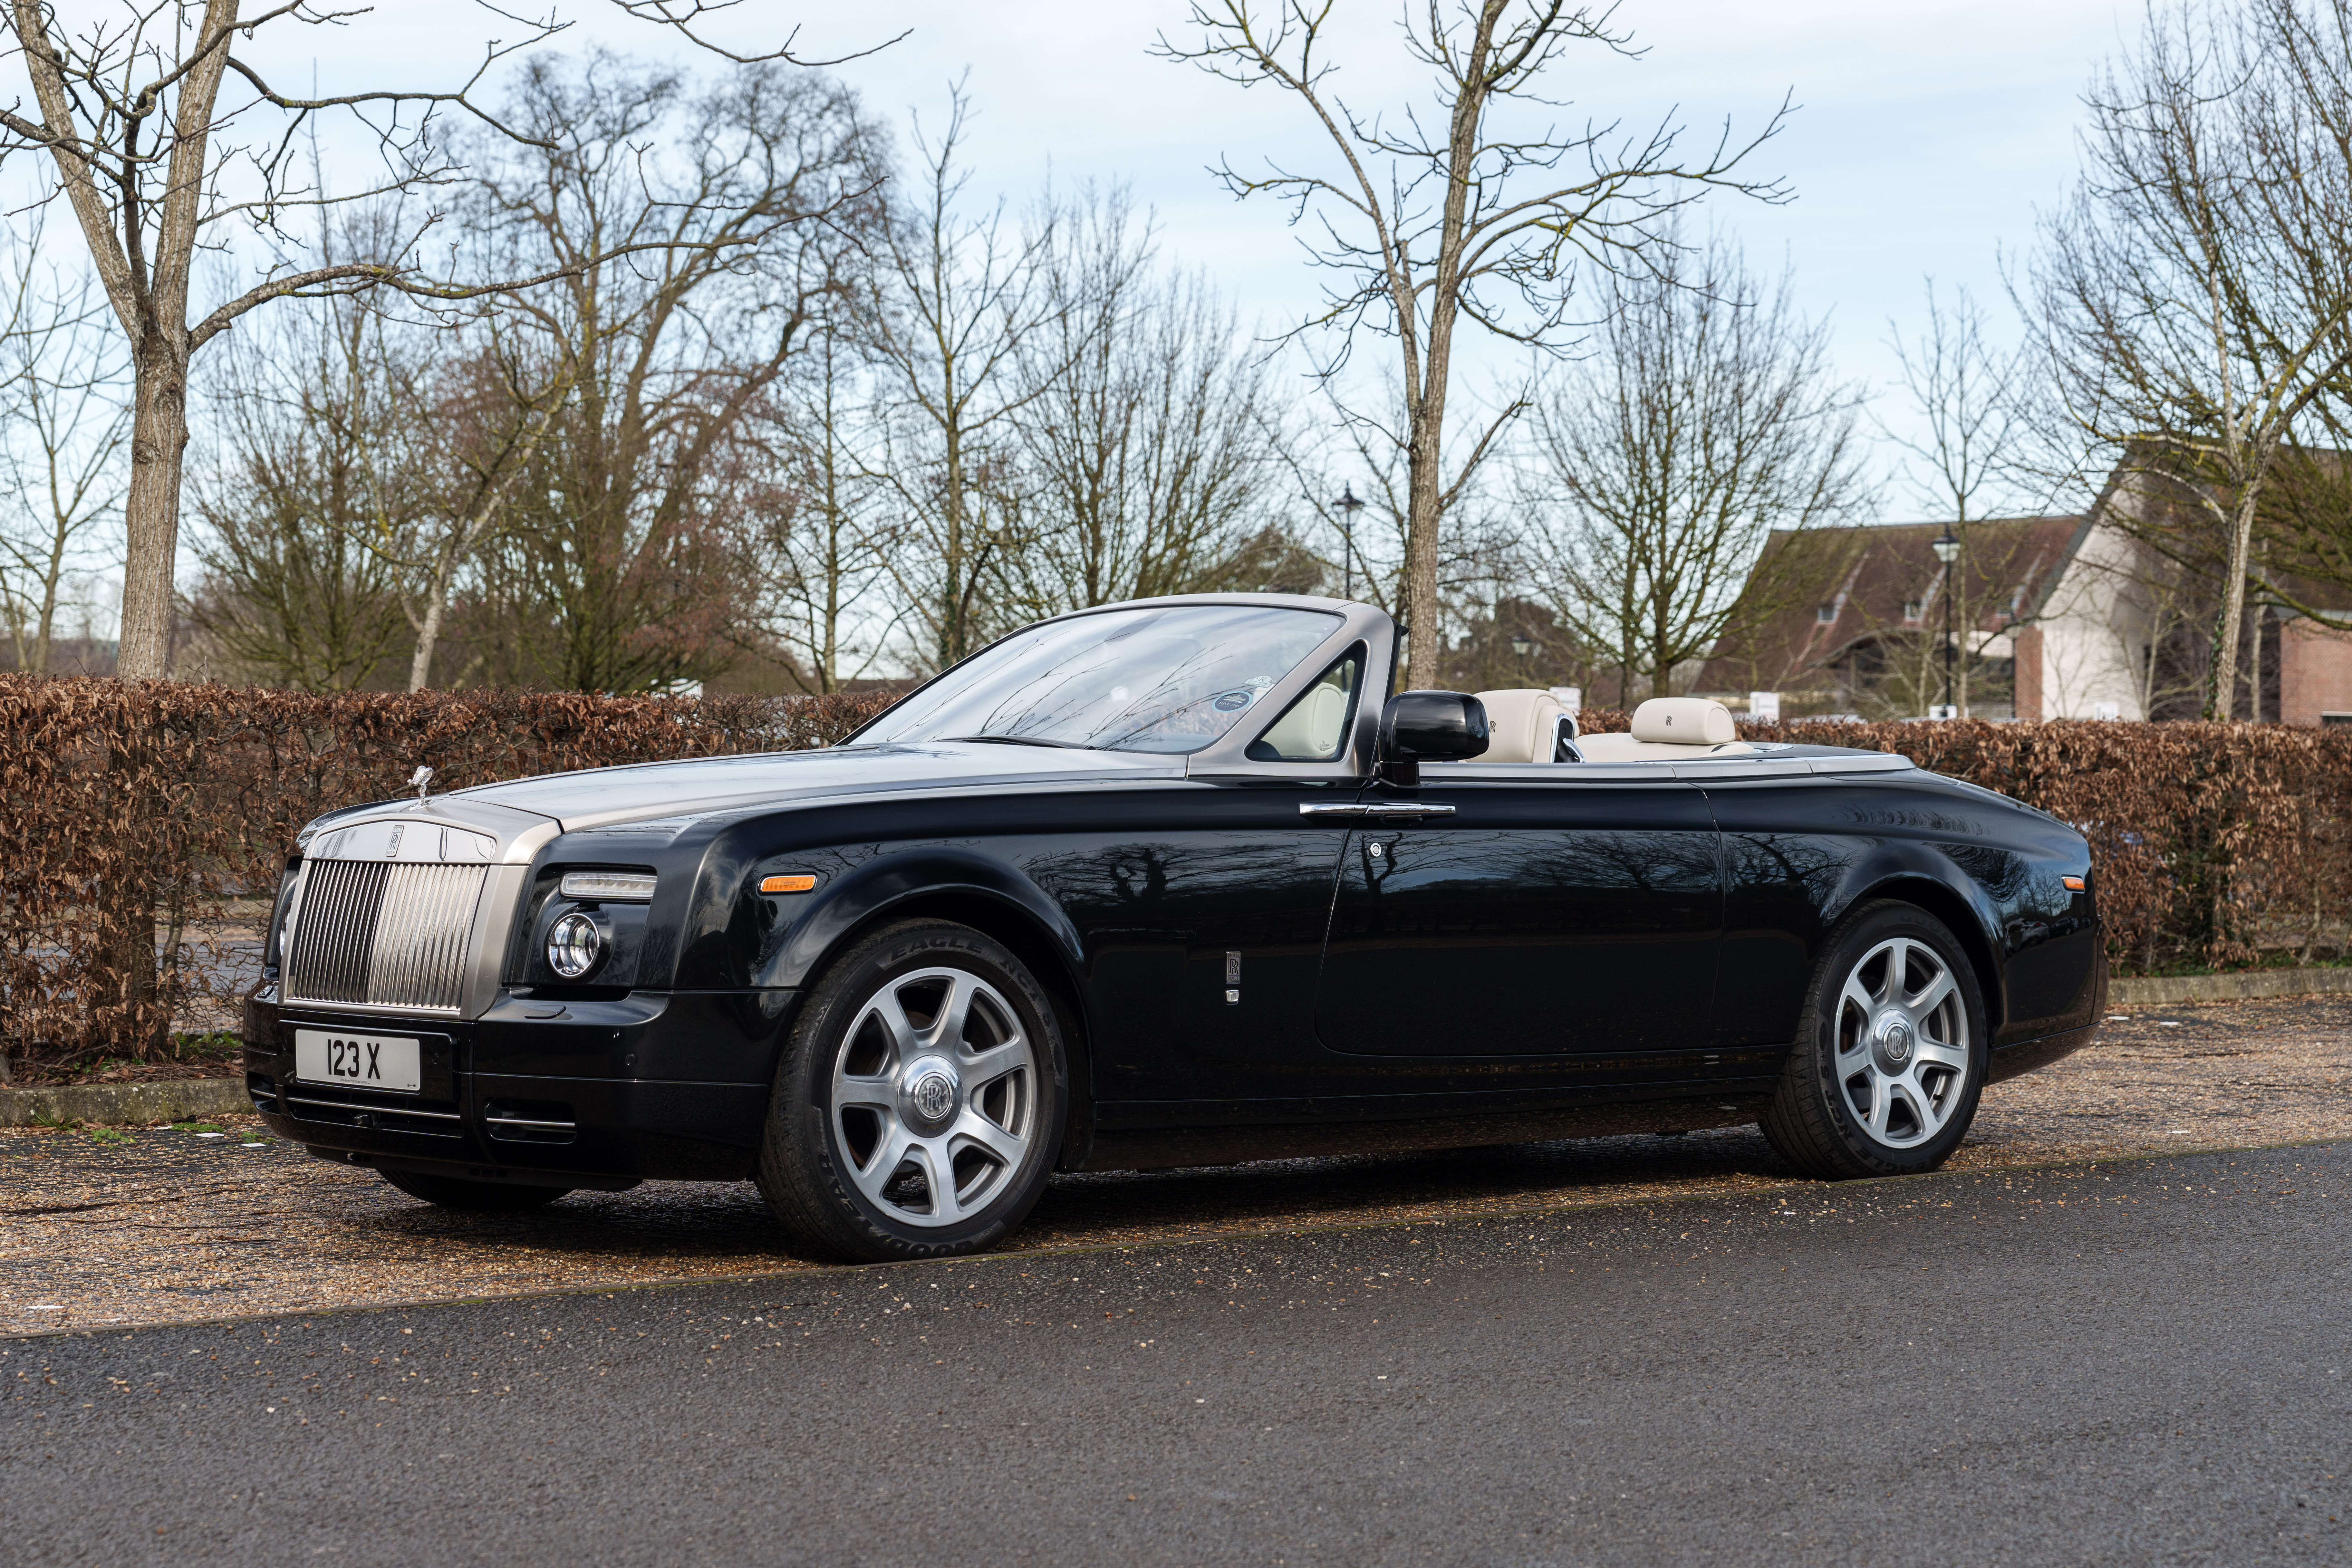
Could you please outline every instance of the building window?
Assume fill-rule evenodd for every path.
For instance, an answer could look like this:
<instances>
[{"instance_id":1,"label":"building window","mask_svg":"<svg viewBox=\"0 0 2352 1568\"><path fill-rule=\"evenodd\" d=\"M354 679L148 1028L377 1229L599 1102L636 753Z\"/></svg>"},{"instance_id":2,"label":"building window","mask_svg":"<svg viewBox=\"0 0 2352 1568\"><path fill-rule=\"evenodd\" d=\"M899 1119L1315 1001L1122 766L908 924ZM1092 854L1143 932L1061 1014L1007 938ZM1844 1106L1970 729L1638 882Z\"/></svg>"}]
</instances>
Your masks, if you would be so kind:
<instances>
[{"instance_id":1,"label":"building window","mask_svg":"<svg viewBox=\"0 0 2352 1568\"><path fill-rule=\"evenodd\" d=\"M1822 604L1816 607L1817 624L1825 625L1833 624L1837 618L1837 609L1834 604Z\"/></svg>"},{"instance_id":2,"label":"building window","mask_svg":"<svg viewBox=\"0 0 2352 1568\"><path fill-rule=\"evenodd\" d=\"M1907 622L1916 623L1921 619L1923 609L1922 600L1906 600L1903 605L1903 618Z\"/></svg>"}]
</instances>

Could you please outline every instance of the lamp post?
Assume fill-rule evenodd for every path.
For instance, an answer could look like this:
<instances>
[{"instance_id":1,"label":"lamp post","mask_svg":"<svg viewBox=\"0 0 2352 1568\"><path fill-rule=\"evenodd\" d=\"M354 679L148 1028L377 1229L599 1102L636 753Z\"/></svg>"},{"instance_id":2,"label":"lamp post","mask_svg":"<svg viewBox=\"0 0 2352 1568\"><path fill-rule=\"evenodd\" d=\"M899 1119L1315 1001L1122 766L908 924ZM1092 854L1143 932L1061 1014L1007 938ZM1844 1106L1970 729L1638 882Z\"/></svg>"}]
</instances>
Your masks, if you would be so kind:
<instances>
[{"instance_id":1,"label":"lamp post","mask_svg":"<svg viewBox=\"0 0 2352 1568\"><path fill-rule=\"evenodd\" d=\"M1954 642L1952 622L1952 568L1962 553L1962 542L1953 534L1950 524L1947 522L1940 536L1931 542L1931 548L1945 570L1942 592L1944 603L1944 689L1943 715L1947 718L1957 718L1954 703Z\"/></svg>"},{"instance_id":2,"label":"lamp post","mask_svg":"<svg viewBox=\"0 0 2352 1568\"><path fill-rule=\"evenodd\" d=\"M1344 562L1344 598L1352 600L1352 526L1355 514L1366 504L1362 500L1353 496L1351 485L1343 486L1343 494L1337 503L1342 513L1343 549Z\"/></svg>"}]
</instances>

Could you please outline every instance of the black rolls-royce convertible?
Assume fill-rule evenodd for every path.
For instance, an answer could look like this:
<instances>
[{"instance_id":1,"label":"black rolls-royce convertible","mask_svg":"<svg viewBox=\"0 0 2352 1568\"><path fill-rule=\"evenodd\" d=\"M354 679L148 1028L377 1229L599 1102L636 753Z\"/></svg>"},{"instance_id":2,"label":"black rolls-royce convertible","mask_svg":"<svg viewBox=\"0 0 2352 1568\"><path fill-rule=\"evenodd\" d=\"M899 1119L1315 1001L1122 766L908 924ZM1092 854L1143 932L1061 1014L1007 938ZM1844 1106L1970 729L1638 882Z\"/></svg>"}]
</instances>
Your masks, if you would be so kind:
<instances>
[{"instance_id":1,"label":"black rolls-royce convertible","mask_svg":"<svg viewBox=\"0 0 2352 1568\"><path fill-rule=\"evenodd\" d=\"M2088 1040L2105 1006L2105 963L2085 841L2047 815L1880 752L1739 741L1722 706L1693 698L1644 702L1627 734L1584 735L1549 691L1388 692L1398 648L1391 619L1360 603L1222 594L1115 605L1032 625L923 684L836 748L582 771L339 811L304 828L289 860L245 1034L250 1093L273 1131L447 1206L509 1209L653 1178L758 1181L793 1249L815 1257L883 1260L982 1249L1021 1222L1055 1171L1149 1168L1760 1123L1790 1164L1823 1179L1921 1172L1944 1162L1966 1132L1984 1084L2046 1064Z\"/></svg>"}]
</instances>

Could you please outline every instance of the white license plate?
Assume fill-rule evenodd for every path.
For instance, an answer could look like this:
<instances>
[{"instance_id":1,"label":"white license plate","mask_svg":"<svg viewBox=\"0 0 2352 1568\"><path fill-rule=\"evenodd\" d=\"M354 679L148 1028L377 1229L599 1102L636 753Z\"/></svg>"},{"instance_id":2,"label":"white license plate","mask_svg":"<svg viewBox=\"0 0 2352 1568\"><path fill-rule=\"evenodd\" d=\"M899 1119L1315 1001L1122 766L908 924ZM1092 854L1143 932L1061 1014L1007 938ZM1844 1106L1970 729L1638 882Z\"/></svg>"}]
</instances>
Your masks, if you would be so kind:
<instances>
[{"instance_id":1,"label":"white license plate","mask_svg":"<svg viewBox=\"0 0 2352 1568\"><path fill-rule=\"evenodd\" d=\"M310 1082L415 1093L421 1089L421 1045L414 1038L299 1029L296 1031L296 1077Z\"/></svg>"}]
</instances>

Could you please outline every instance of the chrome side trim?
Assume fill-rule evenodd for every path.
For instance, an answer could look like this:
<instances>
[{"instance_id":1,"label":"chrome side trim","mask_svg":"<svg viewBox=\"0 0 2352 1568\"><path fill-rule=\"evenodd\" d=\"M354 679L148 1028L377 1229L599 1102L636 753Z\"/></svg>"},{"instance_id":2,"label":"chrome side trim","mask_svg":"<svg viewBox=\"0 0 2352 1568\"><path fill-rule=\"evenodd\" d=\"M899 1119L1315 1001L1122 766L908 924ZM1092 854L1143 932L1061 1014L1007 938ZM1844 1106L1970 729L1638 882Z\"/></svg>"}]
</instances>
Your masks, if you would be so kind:
<instances>
[{"instance_id":1,"label":"chrome side trim","mask_svg":"<svg viewBox=\"0 0 2352 1568\"><path fill-rule=\"evenodd\" d=\"M1456 816L1456 807L1449 804L1429 803L1356 803L1304 804L1299 805L1300 816L1313 818L1354 818L1395 819Z\"/></svg>"},{"instance_id":2,"label":"chrome side trim","mask_svg":"<svg viewBox=\"0 0 2352 1568\"><path fill-rule=\"evenodd\" d=\"M1912 771L1918 766L1910 758L1895 753L1859 753L1850 758L1810 758L1812 772L1819 774Z\"/></svg>"},{"instance_id":3,"label":"chrome side trim","mask_svg":"<svg viewBox=\"0 0 2352 1568\"><path fill-rule=\"evenodd\" d=\"M1579 783L1699 783L1749 779L1899 773L1916 769L1910 759L1895 753L1857 752L1848 756L1803 758L1744 755L1711 760L1659 760L1640 762L1487 763L1473 759L1462 763L1423 763L1423 784L1478 782L1573 785Z\"/></svg>"},{"instance_id":4,"label":"chrome side trim","mask_svg":"<svg viewBox=\"0 0 2352 1568\"><path fill-rule=\"evenodd\" d=\"M1665 762L1611 763L1482 763L1473 759L1462 763L1422 763L1423 786L1441 786L1460 782L1536 784L1571 786L1580 783L1639 783L1663 784L1676 783L1675 763Z\"/></svg>"},{"instance_id":5,"label":"chrome side trim","mask_svg":"<svg viewBox=\"0 0 2352 1568\"><path fill-rule=\"evenodd\" d=\"M455 1121L460 1120L459 1114L414 1110L392 1105L371 1102L321 1100L283 1092L281 1098L289 1103L310 1105L331 1110L364 1111L373 1114L383 1114Z\"/></svg>"}]
</instances>

